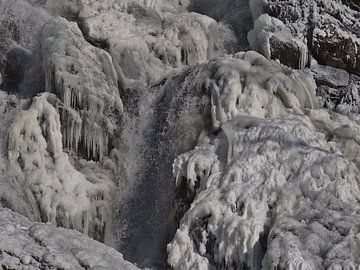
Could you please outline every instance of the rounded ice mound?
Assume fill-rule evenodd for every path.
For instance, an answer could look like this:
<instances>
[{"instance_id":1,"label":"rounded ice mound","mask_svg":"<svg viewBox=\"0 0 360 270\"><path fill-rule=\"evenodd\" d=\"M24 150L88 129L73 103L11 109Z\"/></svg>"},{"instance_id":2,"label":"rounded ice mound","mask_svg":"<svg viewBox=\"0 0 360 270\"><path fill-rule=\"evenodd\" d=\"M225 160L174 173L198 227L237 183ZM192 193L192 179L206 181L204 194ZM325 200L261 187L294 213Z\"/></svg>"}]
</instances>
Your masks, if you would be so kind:
<instances>
[{"instance_id":1,"label":"rounded ice mound","mask_svg":"<svg viewBox=\"0 0 360 270\"><path fill-rule=\"evenodd\" d=\"M317 108L317 102L315 95L316 86L314 81L312 75L306 72L292 70L274 61L270 61L258 53L250 51L245 53L239 53L232 57L219 58L212 61L206 66L208 74L206 81L206 87L211 92L212 108L212 115L214 126L219 127L224 123L238 115L245 115L263 118L270 118L283 116L287 114L287 109L291 109L295 112L301 113L308 109Z\"/></svg>"}]
</instances>

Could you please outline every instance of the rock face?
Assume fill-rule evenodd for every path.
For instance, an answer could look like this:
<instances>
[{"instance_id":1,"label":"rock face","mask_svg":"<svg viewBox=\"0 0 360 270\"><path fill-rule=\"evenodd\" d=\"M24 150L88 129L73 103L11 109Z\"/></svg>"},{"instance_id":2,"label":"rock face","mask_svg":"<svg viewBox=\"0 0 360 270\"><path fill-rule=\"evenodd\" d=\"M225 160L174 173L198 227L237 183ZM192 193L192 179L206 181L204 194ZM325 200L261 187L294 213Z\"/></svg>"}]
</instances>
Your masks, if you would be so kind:
<instances>
[{"instance_id":1,"label":"rock face","mask_svg":"<svg viewBox=\"0 0 360 270\"><path fill-rule=\"evenodd\" d=\"M115 269L124 270L134 270L138 269L133 265L125 261L121 255L113 249L87 237L76 231L57 228L53 225L32 222L28 219L18 214L0 207L0 266L4 269L25 269L29 270L44 269L62 269L71 270L90 269L94 270L99 269L106 269L111 270Z\"/></svg>"},{"instance_id":2,"label":"rock face","mask_svg":"<svg viewBox=\"0 0 360 270\"><path fill-rule=\"evenodd\" d=\"M356 1L333 1L330 3L324 0L308 1L287 1L278 0L274 1L268 1L264 4L263 11L273 17L278 19L286 25L287 32L291 32L291 36L280 35L282 31L275 30L275 33L282 36L282 38L271 41L272 53L270 58L278 59L285 64L296 67L296 63L300 63L301 52L303 46L308 47L308 54L310 54L321 64L343 69L356 74L360 75L359 56L358 52L360 44L359 20L360 14ZM302 46L290 46L296 39L296 43L302 43ZM304 68L305 65L309 66L309 61L303 65L298 65L297 68ZM264 26L263 31L269 32L269 29ZM298 55L298 59L294 61L294 55Z\"/></svg>"}]
</instances>

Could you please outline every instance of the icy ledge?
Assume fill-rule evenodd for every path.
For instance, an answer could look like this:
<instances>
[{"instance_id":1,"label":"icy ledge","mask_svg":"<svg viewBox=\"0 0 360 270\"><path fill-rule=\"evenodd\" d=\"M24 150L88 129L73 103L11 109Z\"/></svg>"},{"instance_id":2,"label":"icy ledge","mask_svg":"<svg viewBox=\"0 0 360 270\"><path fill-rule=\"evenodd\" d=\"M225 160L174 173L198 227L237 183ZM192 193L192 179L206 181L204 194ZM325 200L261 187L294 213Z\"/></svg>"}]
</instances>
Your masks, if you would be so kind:
<instances>
[{"instance_id":1,"label":"icy ledge","mask_svg":"<svg viewBox=\"0 0 360 270\"><path fill-rule=\"evenodd\" d=\"M31 204L35 218L44 222L49 222L67 228L75 229L108 244L112 242L111 229L112 218L111 201L111 192L114 188L114 183L107 177L107 173L102 173L99 169L92 171L92 164L82 161L87 169L82 173L74 168L70 163L68 155L63 151L62 138L60 127L60 117L55 108L51 103L56 104L61 103L54 94L46 93L34 97L29 108L19 112L9 129L8 157L10 162L10 168L17 177L17 181L25 188L27 197ZM106 166L111 169L112 160L107 160Z\"/></svg>"},{"instance_id":2,"label":"icy ledge","mask_svg":"<svg viewBox=\"0 0 360 270\"><path fill-rule=\"evenodd\" d=\"M77 231L58 228L52 225L40 223L34 223L23 216L4 208L0 208L0 267L3 269L22 269L26 270L47 269L54 269L75 270L79 269L102 270L134 270L139 269L130 263L125 261L120 253L113 249L89 238Z\"/></svg>"},{"instance_id":3,"label":"icy ledge","mask_svg":"<svg viewBox=\"0 0 360 270\"><path fill-rule=\"evenodd\" d=\"M211 92L213 103L213 124L220 132L201 137L196 148L178 157L173 165L178 189L183 195L180 212L189 208L183 217L173 240L168 246L168 262L175 269L297 269L301 270L320 269L358 269L360 262L358 255L360 251L360 200L358 160L360 126L346 117L320 109L316 109L315 86L312 77L301 72L291 72L276 62L267 60L253 51L235 57L216 60L212 66L208 65L207 91ZM191 205L187 206L183 203L191 201Z\"/></svg>"}]
</instances>

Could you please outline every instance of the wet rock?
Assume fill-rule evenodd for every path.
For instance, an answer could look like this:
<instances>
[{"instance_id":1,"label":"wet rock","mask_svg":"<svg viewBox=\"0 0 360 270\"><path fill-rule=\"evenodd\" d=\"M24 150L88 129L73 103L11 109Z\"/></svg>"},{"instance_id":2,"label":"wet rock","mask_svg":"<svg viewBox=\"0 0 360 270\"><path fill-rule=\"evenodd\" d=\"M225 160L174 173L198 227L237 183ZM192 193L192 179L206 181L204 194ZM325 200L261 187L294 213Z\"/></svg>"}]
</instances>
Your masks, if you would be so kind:
<instances>
[{"instance_id":1,"label":"wet rock","mask_svg":"<svg viewBox=\"0 0 360 270\"><path fill-rule=\"evenodd\" d=\"M334 68L329 66L325 66L317 65L311 68L313 72L315 80L316 80L317 84L322 85L326 85L332 87L339 87L346 86L349 84L349 80L350 78L349 73L341 69Z\"/></svg>"}]
</instances>

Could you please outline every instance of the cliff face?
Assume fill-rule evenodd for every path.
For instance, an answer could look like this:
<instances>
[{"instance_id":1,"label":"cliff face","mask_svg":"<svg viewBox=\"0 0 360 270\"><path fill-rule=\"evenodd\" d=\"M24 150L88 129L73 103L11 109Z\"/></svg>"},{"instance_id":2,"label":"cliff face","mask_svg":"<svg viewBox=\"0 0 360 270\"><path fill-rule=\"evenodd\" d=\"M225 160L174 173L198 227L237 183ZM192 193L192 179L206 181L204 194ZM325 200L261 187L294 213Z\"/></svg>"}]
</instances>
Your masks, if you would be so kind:
<instances>
[{"instance_id":1,"label":"cliff face","mask_svg":"<svg viewBox=\"0 0 360 270\"><path fill-rule=\"evenodd\" d=\"M0 265L6 269L137 269L121 257L141 267L160 269L356 269L360 267L359 180L360 120L359 116L360 58L360 7L356 0L312 1L228 0L224 1L80 0L4 0L0 4L0 181ZM117 249L106 247L97 240Z\"/></svg>"}]
</instances>

